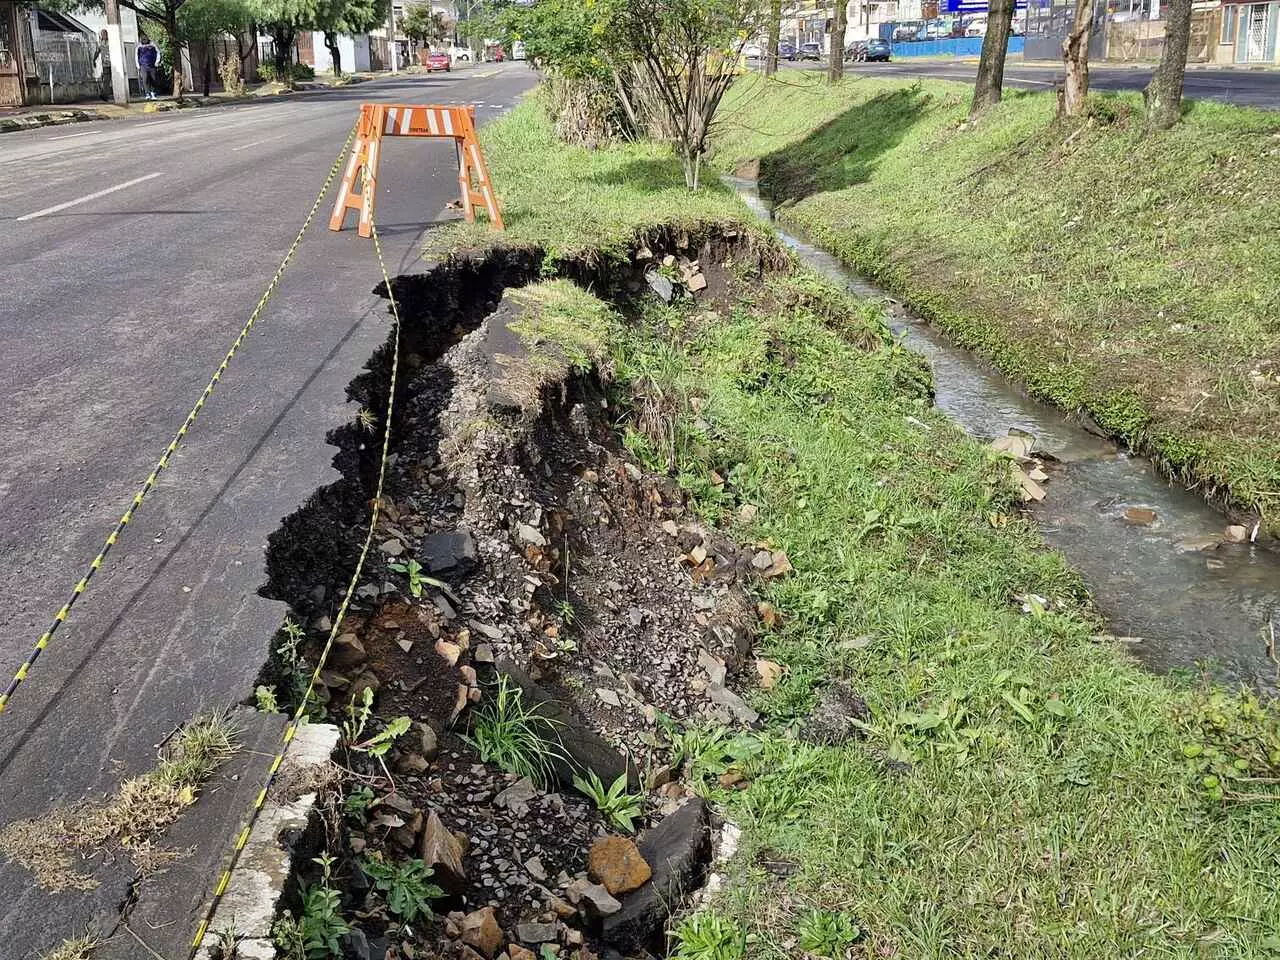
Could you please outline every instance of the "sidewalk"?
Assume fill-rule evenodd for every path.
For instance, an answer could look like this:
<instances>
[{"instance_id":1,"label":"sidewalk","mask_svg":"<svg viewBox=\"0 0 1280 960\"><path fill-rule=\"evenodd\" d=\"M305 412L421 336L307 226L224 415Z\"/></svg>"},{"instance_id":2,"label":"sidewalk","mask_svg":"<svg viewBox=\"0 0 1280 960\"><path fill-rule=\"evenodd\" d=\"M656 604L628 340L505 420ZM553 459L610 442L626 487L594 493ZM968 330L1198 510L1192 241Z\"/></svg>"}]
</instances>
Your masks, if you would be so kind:
<instances>
[{"instance_id":1,"label":"sidewalk","mask_svg":"<svg viewBox=\"0 0 1280 960\"><path fill-rule=\"evenodd\" d=\"M169 97L151 101L135 100L124 106L96 101L0 109L0 134L45 126L121 118L182 109L219 106L257 101L265 98L291 96L360 83L391 76L390 71L345 74L338 83L331 76L298 82L291 90L280 82L261 83L239 96L231 96L219 91L208 96L187 95L180 101Z\"/></svg>"}]
</instances>

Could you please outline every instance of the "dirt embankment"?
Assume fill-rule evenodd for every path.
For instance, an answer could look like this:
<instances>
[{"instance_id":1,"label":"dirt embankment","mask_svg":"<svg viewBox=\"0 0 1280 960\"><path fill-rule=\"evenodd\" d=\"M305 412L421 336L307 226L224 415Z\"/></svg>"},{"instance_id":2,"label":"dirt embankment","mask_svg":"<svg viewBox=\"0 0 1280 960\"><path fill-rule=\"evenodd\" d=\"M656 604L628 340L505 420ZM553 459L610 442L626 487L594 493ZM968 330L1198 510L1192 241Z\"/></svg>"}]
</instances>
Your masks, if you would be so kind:
<instances>
[{"instance_id":1,"label":"dirt embankment","mask_svg":"<svg viewBox=\"0 0 1280 960\"><path fill-rule=\"evenodd\" d=\"M759 679L753 636L774 614L750 598L751 582L788 574L787 557L763 544L738 544L696 522L673 480L646 472L627 455L615 430L637 407L608 382L609 333L626 319L587 288L622 301L646 287L710 300L724 293L727 271L754 272L785 266L784 256L745 237L655 231L636 241L642 258L629 265L587 261L558 266L573 279L539 283L539 252L502 250L481 260L457 260L393 283L402 314L401 369L383 518L356 599L323 672L314 711L348 726L338 760L349 771L344 796L328 802L325 848L339 859L332 881L354 926L339 937L348 957L572 955L660 948L665 923L707 875L714 833L708 809L680 779L681 767L708 755L732 756L729 733L698 747L698 730L749 730L759 719L746 700ZM307 634L299 645L281 634L262 678L284 705L303 688L357 556L376 475L381 424L367 413L332 436L342 477L287 520L269 544L267 595L287 601ZM386 409L391 345L380 350L348 390L365 412ZM406 908L407 867L418 859L431 869L436 920ZM365 745L399 718L407 728L383 755ZM296 891L286 905L299 917L308 909ZM661 410L640 410L660 427Z\"/></svg>"}]
</instances>

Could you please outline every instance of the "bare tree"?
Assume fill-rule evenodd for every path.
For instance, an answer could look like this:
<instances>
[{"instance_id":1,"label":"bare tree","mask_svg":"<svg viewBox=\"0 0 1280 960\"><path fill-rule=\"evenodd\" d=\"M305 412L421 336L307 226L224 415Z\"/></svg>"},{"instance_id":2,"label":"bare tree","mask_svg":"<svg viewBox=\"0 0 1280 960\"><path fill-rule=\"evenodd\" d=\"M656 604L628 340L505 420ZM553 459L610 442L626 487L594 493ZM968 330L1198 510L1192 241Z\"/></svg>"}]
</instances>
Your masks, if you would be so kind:
<instances>
[{"instance_id":1,"label":"bare tree","mask_svg":"<svg viewBox=\"0 0 1280 960\"><path fill-rule=\"evenodd\" d=\"M983 110L999 102L1002 98L1003 76L1009 38L1011 33L1016 0L990 0L987 29L983 42L970 112L970 117L975 116Z\"/></svg>"},{"instance_id":2,"label":"bare tree","mask_svg":"<svg viewBox=\"0 0 1280 960\"><path fill-rule=\"evenodd\" d=\"M608 0L609 19L606 25L613 49L608 58L618 76L615 86L626 113L655 136L672 142L682 161L687 186L693 191L699 187L701 166L713 120L724 95L735 78L745 40L759 31L762 3L758 0Z\"/></svg>"},{"instance_id":3,"label":"bare tree","mask_svg":"<svg viewBox=\"0 0 1280 960\"><path fill-rule=\"evenodd\" d=\"M1148 125L1165 130L1177 123L1180 113L1189 43L1192 12L1192 0L1172 0L1168 3L1165 37L1161 58L1144 92Z\"/></svg>"},{"instance_id":4,"label":"bare tree","mask_svg":"<svg viewBox=\"0 0 1280 960\"><path fill-rule=\"evenodd\" d=\"M1076 117L1083 114L1089 86L1088 48L1092 24L1093 0L1076 0L1072 29L1062 44L1065 80L1059 99L1059 115Z\"/></svg>"},{"instance_id":5,"label":"bare tree","mask_svg":"<svg viewBox=\"0 0 1280 960\"><path fill-rule=\"evenodd\" d=\"M776 74L778 68L782 10L782 0L771 0L769 16L768 32L768 46L764 68L764 76L770 77Z\"/></svg>"},{"instance_id":6,"label":"bare tree","mask_svg":"<svg viewBox=\"0 0 1280 960\"><path fill-rule=\"evenodd\" d=\"M846 0L835 0L829 54L828 79L831 83L839 82L843 76L843 68L846 26Z\"/></svg>"}]
</instances>

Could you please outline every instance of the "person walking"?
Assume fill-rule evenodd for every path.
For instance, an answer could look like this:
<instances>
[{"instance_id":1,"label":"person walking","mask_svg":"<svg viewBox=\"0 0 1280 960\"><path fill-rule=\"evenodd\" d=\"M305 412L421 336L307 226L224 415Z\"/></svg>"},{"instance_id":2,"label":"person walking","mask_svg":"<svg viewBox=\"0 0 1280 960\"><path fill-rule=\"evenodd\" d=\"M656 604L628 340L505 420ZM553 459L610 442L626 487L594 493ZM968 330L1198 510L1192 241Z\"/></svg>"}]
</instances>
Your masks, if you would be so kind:
<instances>
[{"instance_id":1,"label":"person walking","mask_svg":"<svg viewBox=\"0 0 1280 960\"><path fill-rule=\"evenodd\" d=\"M157 96L155 91L158 75L159 50L145 34L140 39L140 43L136 50L137 63L144 94L147 100L156 100Z\"/></svg>"}]
</instances>

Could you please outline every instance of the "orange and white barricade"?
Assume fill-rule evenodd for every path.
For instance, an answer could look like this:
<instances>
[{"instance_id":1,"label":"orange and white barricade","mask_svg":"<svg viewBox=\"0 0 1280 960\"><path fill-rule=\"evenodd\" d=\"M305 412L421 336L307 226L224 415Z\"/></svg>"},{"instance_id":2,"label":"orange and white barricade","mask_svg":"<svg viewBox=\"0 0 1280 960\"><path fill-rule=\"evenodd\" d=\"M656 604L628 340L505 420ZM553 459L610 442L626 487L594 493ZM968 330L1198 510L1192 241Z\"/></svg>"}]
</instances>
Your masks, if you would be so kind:
<instances>
[{"instance_id":1,"label":"orange and white barricade","mask_svg":"<svg viewBox=\"0 0 1280 960\"><path fill-rule=\"evenodd\" d=\"M341 231L348 210L358 211L358 235L371 237L376 195L376 181L383 137L399 136L453 139L458 155L458 177L462 205L467 221L474 221L476 208L483 208L494 228L503 229L502 218L475 130L473 106L363 104L355 141L329 225L332 231Z\"/></svg>"}]
</instances>

